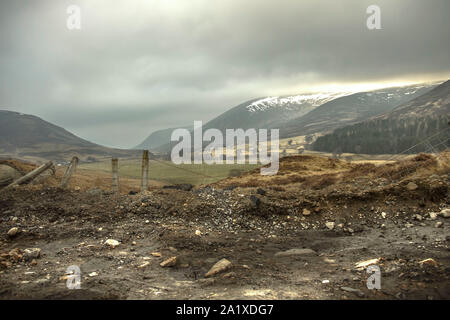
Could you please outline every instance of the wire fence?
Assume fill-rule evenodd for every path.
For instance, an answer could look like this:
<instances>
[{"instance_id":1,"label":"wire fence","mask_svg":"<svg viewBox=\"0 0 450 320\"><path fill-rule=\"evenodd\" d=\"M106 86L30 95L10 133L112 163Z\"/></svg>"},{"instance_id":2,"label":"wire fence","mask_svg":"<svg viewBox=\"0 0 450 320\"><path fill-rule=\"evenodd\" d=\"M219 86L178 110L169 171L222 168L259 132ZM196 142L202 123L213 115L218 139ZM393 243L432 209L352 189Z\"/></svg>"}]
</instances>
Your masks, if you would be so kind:
<instances>
[{"instance_id":1,"label":"wire fence","mask_svg":"<svg viewBox=\"0 0 450 320\"><path fill-rule=\"evenodd\" d=\"M422 140L416 144L406 149L400 153L393 155L385 161L394 162L405 159L408 156L416 155L421 153L430 154L434 156L436 160L442 159L442 152L448 150L450 146L450 129L448 127ZM419 161L417 164L399 168L398 172L396 172L396 176L404 177L413 173L422 165ZM391 183L395 180L393 176L388 172L387 168L383 174Z\"/></svg>"}]
</instances>

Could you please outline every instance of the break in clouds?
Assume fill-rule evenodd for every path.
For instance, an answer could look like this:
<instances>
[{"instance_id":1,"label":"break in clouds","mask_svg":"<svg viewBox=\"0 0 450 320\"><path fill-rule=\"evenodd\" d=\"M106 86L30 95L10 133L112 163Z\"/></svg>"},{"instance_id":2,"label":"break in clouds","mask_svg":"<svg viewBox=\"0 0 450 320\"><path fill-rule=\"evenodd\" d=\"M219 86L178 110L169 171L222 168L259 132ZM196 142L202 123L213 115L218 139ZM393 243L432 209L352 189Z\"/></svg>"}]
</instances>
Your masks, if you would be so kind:
<instances>
[{"instance_id":1,"label":"break in clouds","mask_svg":"<svg viewBox=\"0 0 450 320\"><path fill-rule=\"evenodd\" d=\"M446 0L424 1L372 1L207 0L183 1L163 0L83 1L37 0L27 1L5 0L0 3L0 109L12 110L37 115L93 142L118 147L131 147L139 143L153 130L191 124L195 120L207 121L243 101L262 96L300 93L322 87L343 86L359 83L371 83L446 79L450 73L450 44L448 40L450 3ZM376 3L381 9L381 30L367 30L366 25L366 7ZM81 30L67 30L67 7L73 3L81 8Z\"/></svg>"}]
</instances>

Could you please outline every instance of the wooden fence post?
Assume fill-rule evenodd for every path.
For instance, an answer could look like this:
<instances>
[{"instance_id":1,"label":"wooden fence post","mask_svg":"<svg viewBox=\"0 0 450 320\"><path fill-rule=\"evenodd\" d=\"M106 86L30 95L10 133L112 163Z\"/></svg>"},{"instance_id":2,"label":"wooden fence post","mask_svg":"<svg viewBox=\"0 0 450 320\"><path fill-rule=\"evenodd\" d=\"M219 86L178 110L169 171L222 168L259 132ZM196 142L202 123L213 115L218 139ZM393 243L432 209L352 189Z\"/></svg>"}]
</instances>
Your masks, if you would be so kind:
<instances>
[{"instance_id":1,"label":"wooden fence post","mask_svg":"<svg viewBox=\"0 0 450 320\"><path fill-rule=\"evenodd\" d=\"M75 155L72 159L70 164L66 170L64 175L62 179L61 186L59 187L63 188L67 188L68 185L73 173L75 172L79 159Z\"/></svg>"},{"instance_id":2,"label":"wooden fence post","mask_svg":"<svg viewBox=\"0 0 450 320\"><path fill-rule=\"evenodd\" d=\"M148 150L144 150L143 153L142 159L141 178L141 192L142 192L148 189L148 183L149 163L149 157Z\"/></svg>"},{"instance_id":3,"label":"wooden fence post","mask_svg":"<svg viewBox=\"0 0 450 320\"><path fill-rule=\"evenodd\" d=\"M112 176L113 182L112 180L113 189L115 192L119 192L119 188L118 173L118 159L116 158L112 158Z\"/></svg>"},{"instance_id":4,"label":"wooden fence post","mask_svg":"<svg viewBox=\"0 0 450 320\"><path fill-rule=\"evenodd\" d=\"M51 169L53 170L54 165L52 161L49 161L25 175L20 178L19 178L6 187L4 189L8 189L14 186L23 184L31 182L34 179L46 170Z\"/></svg>"}]
</instances>

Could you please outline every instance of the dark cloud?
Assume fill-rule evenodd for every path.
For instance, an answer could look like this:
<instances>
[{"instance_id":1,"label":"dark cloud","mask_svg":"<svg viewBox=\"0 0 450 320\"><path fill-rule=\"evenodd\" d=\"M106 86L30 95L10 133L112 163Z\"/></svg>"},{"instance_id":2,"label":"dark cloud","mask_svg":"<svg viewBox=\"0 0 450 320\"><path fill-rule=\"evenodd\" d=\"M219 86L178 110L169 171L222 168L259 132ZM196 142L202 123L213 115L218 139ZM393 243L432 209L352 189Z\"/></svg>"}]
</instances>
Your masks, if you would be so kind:
<instances>
[{"instance_id":1,"label":"dark cloud","mask_svg":"<svg viewBox=\"0 0 450 320\"><path fill-rule=\"evenodd\" d=\"M135 145L154 129L190 124L194 120L208 120L229 108L253 97L303 92L328 83L348 84L360 82L375 82L440 79L450 75L450 51L448 14L450 7L448 0L422 1L406 0L362 1L230 0L89 1L7 0L0 3L0 108L32 113L63 126L83 137L103 144L126 147ZM82 12L82 30L69 32L66 27L66 7L71 4L80 5ZM366 8L372 4L380 5L382 30L369 31L366 27Z\"/></svg>"}]
</instances>

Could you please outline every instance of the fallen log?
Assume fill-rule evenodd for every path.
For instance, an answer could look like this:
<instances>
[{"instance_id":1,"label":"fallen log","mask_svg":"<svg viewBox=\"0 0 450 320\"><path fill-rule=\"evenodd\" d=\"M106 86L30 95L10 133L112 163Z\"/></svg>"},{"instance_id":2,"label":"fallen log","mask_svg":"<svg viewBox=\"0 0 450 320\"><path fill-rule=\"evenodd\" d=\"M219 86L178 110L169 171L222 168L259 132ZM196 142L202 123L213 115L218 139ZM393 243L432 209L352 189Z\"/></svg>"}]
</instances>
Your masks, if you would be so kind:
<instances>
[{"instance_id":1,"label":"fallen log","mask_svg":"<svg viewBox=\"0 0 450 320\"><path fill-rule=\"evenodd\" d=\"M10 184L6 187L4 188L7 189L13 187L17 185L21 185L30 182L40 175L40 174L49 169L52 169L53 172L55 172L53 162L49 161L34 170L23 176L19 178Z\"/></svg>"}]
</instances>

